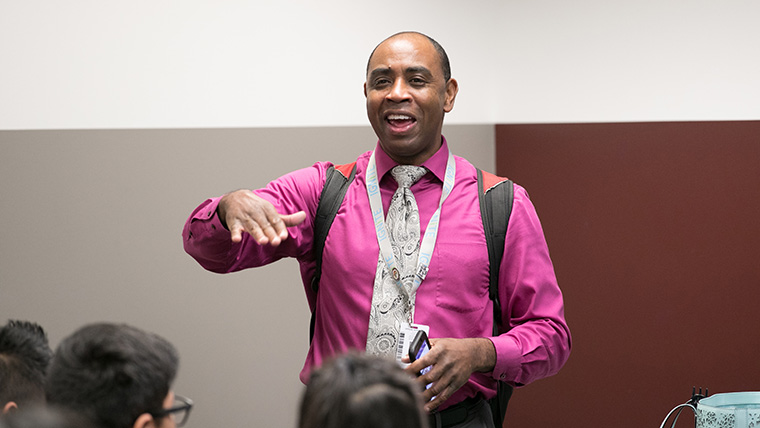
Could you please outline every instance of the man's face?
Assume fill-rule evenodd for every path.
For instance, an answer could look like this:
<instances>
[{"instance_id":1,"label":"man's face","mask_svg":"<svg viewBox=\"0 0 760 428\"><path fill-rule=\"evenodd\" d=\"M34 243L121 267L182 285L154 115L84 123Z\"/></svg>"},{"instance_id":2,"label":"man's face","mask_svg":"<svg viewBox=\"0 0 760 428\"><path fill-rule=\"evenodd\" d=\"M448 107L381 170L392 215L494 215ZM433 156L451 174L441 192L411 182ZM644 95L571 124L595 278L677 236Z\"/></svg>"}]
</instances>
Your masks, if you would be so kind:
<instances>
[{"instance_id":1,"label":"man's face","mask_svg":"<svg viewBox=\"0 0 760 428\"><path fill-rule=\"evenodd\" d=\"M364 86L368 117L384 151L398 163L420 165L437 151L441 143L441 130L445 112L451 111L458 88L455 79L445 82L439 54L427 38L417 34L403 34L384 41L376 50L370 59L367 78Z\"/></svg>"}]
</instances>

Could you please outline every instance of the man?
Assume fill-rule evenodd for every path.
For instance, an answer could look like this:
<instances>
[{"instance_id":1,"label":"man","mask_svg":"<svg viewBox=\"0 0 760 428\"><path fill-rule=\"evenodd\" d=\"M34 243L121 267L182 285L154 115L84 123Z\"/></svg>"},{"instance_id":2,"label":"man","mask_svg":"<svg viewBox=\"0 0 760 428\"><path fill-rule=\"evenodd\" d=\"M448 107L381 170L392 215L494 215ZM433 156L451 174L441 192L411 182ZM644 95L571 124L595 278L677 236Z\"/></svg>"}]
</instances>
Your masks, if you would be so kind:
<instances>
[{"instance_id":1,"label":"man","mask_svg":"<svg viewBox=\"0 0 760 428\"><path fill-rule=\"evenodd\" d=\"M427 411L467 408L467 413L491 412L477 402L496 395L496 379L520 385L557 373L570 352L570 335L564 317L562 300L538 218L525 190L517 185L500 272L499 293L503 319L511 331L494 338L492 307L488 296L489 264L478 202L476 170L468 161L452 155L441 132L444 115L452 110L458 90L457 80L451 78L448 57L438 43L423 34L405 32L390 37L378 45L369 60L364 88L368 117L379 140L374 151L361 155L356 162L356 172L326 239L318 294L311 292L310 283L315 264L312 248L314 218L329 163L322 163L285 175L256 191L240 190L204 202L190 215L183 232L185 249L206 269L222 273L263 265L284 257L298 258L310 308L315 312L314 335L300 379L306 383L310 369L319 366L324 359L350 349L364 349L373 354L397 355L402 332L413 323L428 331L433 349L406 369L415 373L432 364L432 369L419 379L422 384L433 383L425 393Z\"/></svg>"},{"instance_id":2,"label":"man","mask_svg":"<svg viewBox=\"0 0 760 428\"><path fill-rule=\"evenodd\" d=\"M298 428L427 428L427 419L422 406L422 398L416 383L393 361L382 357L352 352L332 359L319 368L311 372L309 382L302 398Z\"/></svg>"},{"instance_id":3,"label":"man","mask_svg":"<svg viewBox=\"0 0 760 428\"><path fill-rule=\"evenodd\" d=\"M171 386L178 368L178 354L172 344L157 335L123 324L98 323L84 326L61 342L51 363L46 384L46 395L49 404L85 417L99 428L172 428L183 425L193 404L190 400L174 395Z\"/></svg>"},{"instance_id":4,"label":"man","mask_svg":"<svg viewBox=\"0 0 760 428\"><path fill-rule=\"evenodd\" d=\"M44 403L44 384L45 374L52 355L45 332L38 324L25 321L9 320L7 324L0 329L0 409L2 414L6 414L15 409L32 404Z\"/></svg>"}]
</instances>

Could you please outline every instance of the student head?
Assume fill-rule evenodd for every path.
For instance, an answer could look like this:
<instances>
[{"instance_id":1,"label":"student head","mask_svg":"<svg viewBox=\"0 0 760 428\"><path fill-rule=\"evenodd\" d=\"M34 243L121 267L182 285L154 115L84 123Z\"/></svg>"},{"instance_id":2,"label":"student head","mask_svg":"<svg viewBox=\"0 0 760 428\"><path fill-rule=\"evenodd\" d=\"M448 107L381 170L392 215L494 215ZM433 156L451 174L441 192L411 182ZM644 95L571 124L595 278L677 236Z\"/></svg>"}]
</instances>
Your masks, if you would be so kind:
<instances>
[{"instance_id":1,"label":"student head","mask_svg":"<svg viewBox=\"0 0 760 428\"><path fill-rule=\"evenodd\" d=\"M312 373L301 403L299 422L299 428L427 428L427 418L422 407L420 386L394 361L382 357L351 353L333 359Z\"/></svg>"},{"instance_id":2,"label":"student head","mask_svg":"<svg viewBox=\"0 0 760 428\"><path fill-rule=\"evenodd\" d=\"M7 324L0 329L0 413L7 413L16 408L44 401L44 386L45 374L52 355L45 332L40 326L34 323L23 321L10 320Z\"/></svg>"},{"instance_id":3,"label":"student head","mask_svg":"<svg viewBox=\"0 0 760 428\"><path fill-rule=\"evenodd\" d=\"M49 404L84 415L100 428L174 428L176 414L165 410L175 408L175 398L171 387L178 368L178 355L174 346L158 335L123 324L98 323L85 326L63 340L58 347L49 368L46 386L46 395Z\"/></svg>"}]
</instances>

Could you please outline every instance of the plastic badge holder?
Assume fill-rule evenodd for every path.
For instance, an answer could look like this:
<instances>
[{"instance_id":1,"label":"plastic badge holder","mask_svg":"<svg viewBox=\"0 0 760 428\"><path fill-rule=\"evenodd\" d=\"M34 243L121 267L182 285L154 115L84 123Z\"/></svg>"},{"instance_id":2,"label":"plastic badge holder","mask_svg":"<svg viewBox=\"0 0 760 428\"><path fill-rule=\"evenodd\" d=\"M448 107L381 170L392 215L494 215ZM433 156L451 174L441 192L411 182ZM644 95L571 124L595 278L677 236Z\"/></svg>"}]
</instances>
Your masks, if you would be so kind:
<instances>
[{"instance_id":1,"label":"plastic badge holder","mask_svg":"<svg viewBox=\"0 0 760 428\"><path fill-rule=\"evenodd\" d=\"M696 424L697 428L760 428L760 392L736 392L716 394L702 399L697 403L696 410Z\"/></svg>"}]
</instances>

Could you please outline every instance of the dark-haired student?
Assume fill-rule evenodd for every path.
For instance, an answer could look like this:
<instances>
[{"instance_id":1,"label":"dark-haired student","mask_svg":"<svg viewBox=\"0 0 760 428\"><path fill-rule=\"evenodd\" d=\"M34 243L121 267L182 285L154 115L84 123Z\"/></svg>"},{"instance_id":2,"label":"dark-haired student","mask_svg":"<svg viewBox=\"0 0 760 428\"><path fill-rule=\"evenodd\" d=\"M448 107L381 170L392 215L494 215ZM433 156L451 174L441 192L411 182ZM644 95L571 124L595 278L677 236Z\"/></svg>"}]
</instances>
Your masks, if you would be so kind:
<instances>
[{"instance_id":1,"label":"dark-haired student","mask_svg":"<svg viewBox=\"0 0 760 428\"><path fill-rule=\"evenodd\" d=\"M309 382L302 398L298 428L428 428L427 415L423 408L421 389L411 376L391 359L367 354L349 353L330 360L325 364L311 373Z\"/></svg>"},{"instance_id":2,"label":"dark-haired student","mask_svg":"<svg viewBox=\"0 0 760 428\"><path fill-rule=\"evenodd\" d=\"M7 324L0 329L0 413L5 414L24 406L44 403L44 382L46 371L52 356L45 331L38 324L27 321L9 320Z\"/></svg>"},{"instance_id":3,"label":"dark-haired student","mask_svg":"<svg viewBox=\"0 0 760 428\"><path fill-rule=\"evenodd\" d=\"M57 348L49 369L46 385L46 395L49 405L84 416L98 428L170 428L181 427L186 421L192 406L192 400L173 394L172 385L177 373L179 358L175 347L165 339L155 334L124 324L98 323L84 326L63 340Z\"/></svg>"}]
</instances>

